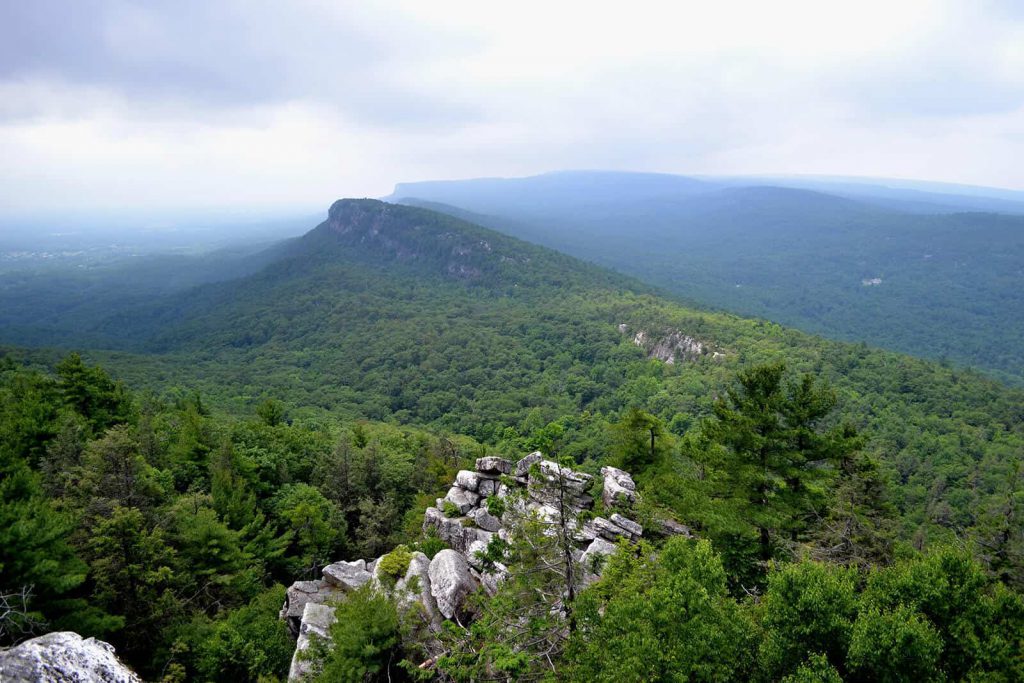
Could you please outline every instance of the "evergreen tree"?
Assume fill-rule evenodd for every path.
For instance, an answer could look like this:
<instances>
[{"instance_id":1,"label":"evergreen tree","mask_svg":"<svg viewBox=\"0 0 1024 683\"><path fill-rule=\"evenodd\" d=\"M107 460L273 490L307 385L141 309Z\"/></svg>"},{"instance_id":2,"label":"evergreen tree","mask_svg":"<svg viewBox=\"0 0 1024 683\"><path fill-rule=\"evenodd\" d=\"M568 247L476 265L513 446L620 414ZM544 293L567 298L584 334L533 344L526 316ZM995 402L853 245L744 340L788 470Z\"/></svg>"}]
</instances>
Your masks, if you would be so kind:
<instances>
[{"instance_id":1,"label":"evergreen tree","mask_svg":"<svg viewBox=\"0 0 1024 683\"><path fill-rule=\"evenodd\" d=\"M818 384L811 375L805 375L795 382L785 383L785 364L773 363L753 367L738 373L737 382L714 406L714 418L703 425L711 452L703 456L719 468L714 494L729 503L732 529L742 535L752 532L760 561L764 567L782 545L790 545L799 540L810 526L815 511L825 509L827 487L834 475L834 466L860 443L848 429L841 427L824 430L822 424L837 403L834 392Z\"/></svg>"}]
</instances>

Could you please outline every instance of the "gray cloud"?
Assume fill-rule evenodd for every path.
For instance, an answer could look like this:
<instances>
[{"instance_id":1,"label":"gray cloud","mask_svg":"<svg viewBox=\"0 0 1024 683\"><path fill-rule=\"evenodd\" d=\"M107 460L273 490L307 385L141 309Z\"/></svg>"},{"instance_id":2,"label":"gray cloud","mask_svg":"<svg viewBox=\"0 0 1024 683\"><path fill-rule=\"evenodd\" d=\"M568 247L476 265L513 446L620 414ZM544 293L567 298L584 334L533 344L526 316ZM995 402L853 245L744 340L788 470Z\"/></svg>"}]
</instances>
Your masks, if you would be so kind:
<instances>
[{"instance_id":1,"label":"gray cloud","mask_svg":"<svg viewBox=\"0 0 1024 683\"><path fill-rule=\"evenodd\" d=\"M415 121L436 124L465 122L479 113L474 107L400 81L404 63L469 53L475 44L455 36L429 36L401 19L384 14L364 16L320 6L303 3L177 0L131 3L108 0L37 0L6 4L0 28L0 81L39 79L107 89L130 100L181 102L206 107L243 107L295 101L316 102L336 108L342 114L380 125L405 125Z\"/></svg>"},{"instance_id":2,"label":"gray cloud","mask_svg":"<svg viewBox=\"0 0 1024 683\"><path fill-rule=\"evenodd\" d=\"M639 1L610 8L582 1L520 0L517 4L409 0L351 3L334 0L149 0L29 0L0 3L0 205L30 209L58 202L87 206L208 205L242 203L325 204L340 195L382 195L397 181L480 175L520 175L562 168L598 167L685 173L791 173L893 176L1024 187L1024 13L1014 0L863 0L855 4L807 0L692 2Z\"/></svg>"}]
</instances>

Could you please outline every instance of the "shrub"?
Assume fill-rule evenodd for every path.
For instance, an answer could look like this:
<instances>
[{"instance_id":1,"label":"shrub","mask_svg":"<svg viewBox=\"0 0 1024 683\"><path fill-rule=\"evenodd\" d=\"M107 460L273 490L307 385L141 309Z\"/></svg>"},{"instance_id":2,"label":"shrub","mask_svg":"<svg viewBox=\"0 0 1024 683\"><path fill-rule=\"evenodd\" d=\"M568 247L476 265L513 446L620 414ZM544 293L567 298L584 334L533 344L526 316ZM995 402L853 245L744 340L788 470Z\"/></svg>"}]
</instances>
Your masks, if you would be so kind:
<instances>
[{"instance_id":1,"label":"shrub","mask_svg":"<svg viewBox=\"0 0 1024 683\"><path fill-rule=\"evenodd\" d=\"M397 581L405 576L412 558L412 554L406 545L399 545L391 552L381 557L378 562L378 573L381 579L390 586L394 586Z\"/></svg>"},{"instance_id":2,"label":"shrub","mask_svg":"<svg viewBox=\"0 0 1024 683\"><path fill-rule=\"evenodd\" d=\"M491 496L486 499L487 512L494 517L501 518L505 511L505 504L503 499L496 496Z\"/></svg>"},{"instance_id":3,"label":"shrub","mask_svg":"<svg viewBox=\"0 0 1024 683\"><path fill-rule=\"evenodd\" d=\"M434 533L429 533L418 545L418 549L431 559L441 550L448 548L448 545Z\"/></svg>"},{"instance_id":4,"label":"shrub","mask_svg":"<svg viewBox=\"0 0 1024 683\"><path fill-rule=\"evenodd\" d=\"M457 505L456 505L450 501L444 501L442 511L445 516L449 518L459 517L461 513Z\"/></svg>"}]
</instances>

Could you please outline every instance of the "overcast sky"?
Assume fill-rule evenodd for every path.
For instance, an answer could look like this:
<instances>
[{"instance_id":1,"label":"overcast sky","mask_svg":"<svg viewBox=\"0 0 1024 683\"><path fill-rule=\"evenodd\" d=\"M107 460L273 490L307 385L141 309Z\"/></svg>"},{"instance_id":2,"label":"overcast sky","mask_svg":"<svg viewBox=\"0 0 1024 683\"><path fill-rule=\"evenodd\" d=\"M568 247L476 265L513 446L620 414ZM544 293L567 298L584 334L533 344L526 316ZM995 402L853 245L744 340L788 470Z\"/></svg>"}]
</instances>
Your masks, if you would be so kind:
<instances>
[{"instance_id":1,"label":"overcast sky","mask_svg":"<svg viewBox=\"0 0 1024 683\"><path fill-rule=\"evenodd\" d=\"M94 0L0 0L0 210L9 211L190 207L323 207L336 197L387 195L395 182L445 178L524 175L558 169L595 168L710 174L803 173L917 178L1024 189L1024 2L874 0L630 2L506 2L419 0L400 2L175 0L142 2Z\"/></svg>"}]
</instances>

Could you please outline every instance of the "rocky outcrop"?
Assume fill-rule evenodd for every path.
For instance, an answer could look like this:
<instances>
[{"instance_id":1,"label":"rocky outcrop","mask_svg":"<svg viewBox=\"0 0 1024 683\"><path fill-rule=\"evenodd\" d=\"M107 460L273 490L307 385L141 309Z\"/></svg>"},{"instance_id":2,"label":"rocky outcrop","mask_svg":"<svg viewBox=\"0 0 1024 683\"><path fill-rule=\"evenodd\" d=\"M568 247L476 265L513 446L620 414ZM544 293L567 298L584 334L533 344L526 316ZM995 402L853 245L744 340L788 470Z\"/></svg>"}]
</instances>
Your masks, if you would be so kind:
<instances>
[{"instance_id":1,"label":"rocky outcrop","mask_svg":"<svg viewBox=\"0 0 1024 683\"><path fill-rule=\"evenodd\" d=\"M659 335L650 333L644 330L637 330L633 336L633 344L645 350L649 358L658 360L668 364L674 364L678 362L692 362L705 357L716 360L725 356L722 352L713 348L708 344L678 330L671 330ZM621 333L628 333L629 326L621 323L618 328Z\"/></svg>"},{"instance_id":2,"label":"rocky outcrop","mask_svg":"<svg viewBox=\"0 0 1024 683\"><path fill-rule=\"evenodd\" d=\"M630 474L617 468L607 466L600 469L603 477L602 499L606 508L613 508L617 506L630 506L636 501L636 486Z\"/></svg>"},{"instance_id":3,"label":"rocky outcrop","mask_svg":"<svg viewBox=\"0 0 1024 683\"><path fill-rule=\"evenodd\" d=\"M429 564L430 592L436 601L438 609L445 618L450 619L462 614L466 598L480 586L478 579L473 575L468 561L463 554L449 549L445 549L438 552Z\"/></svg>"},{"instance_id":4,"label":"rocky outcrop","mask_svg":"<svg viewBox=\"0 0 1024 683\"><path fill-rule=\"evenodd\" d=\"M362 559L351 562L340 561L324 567L322 571L324 581L332 586L345 591L349 591L358 588L370 580L372 570L368 571L366 562Z\"/></svg>"},{"instance_id":5,"label":"rocky outcrop","mask_svg":"<svg viewBox=\"0 0 1024 683\"><path fill-rule=\"evenodd\" d=\"M321 638L330 641L329 628L336 621L334 608L325 604L307 603L304 608L294 654L291 662L288 680L292 681L303 680L310 675L315 667L315 662L303 654L312 645L314 638Z\"/></svg>"},{"instance_id":6,"label":"rocky outcrop","mask_svg":"<svg viewBox=\"0 0 1024 683\"><path fill-rule=\"evenodd\" d=\"M4 683L36 683L41 682L66 683L142 683L142 679L133 672L116 657L113 645L91 638L84 638L75 632L54 632L24 642L13 648L0 652L0 680Z\"/></svg>"},{"instance_id":7,"label":"rocky outcrop","mask_svg":"<svg viewBox=\"0 0 1024 683\"><path fill-rule=\"evenodd\" d=\"M330 602L344 599L345 593L369 582L374 590L392 590L403 613L420 609L430 630L438 632L444 619L456 619L463 623L474 617L466 599L480 589L494 596L509 570L489 552L492 539L513 540L520 520L528 517L545 523L552 534L564 523L575 546L573 556L583 569L581 583L587 584L599 578L604 558L614 552L618 542L632 543L643 537L644 528L628 516L639 495L630 474L614 467L602 468L600 485L591 474L581 473L546 459L541 452L533 452L516 462L493 456L477 458L474 470L459 470L449 491L424 513L423 532L439 538L450 547L440 551L430 561L424 554L414 551L407 573L391 588L377 574L378 561L336 562L323 568L323 580L296 582L290 589L281 617L288 618L301 642L304 633L326 634L323 617ZM688 529L674 522L658 523L657 533L688 533ZM609 517L590 517L597 488Z\"/></svg>"}]
</instances>

